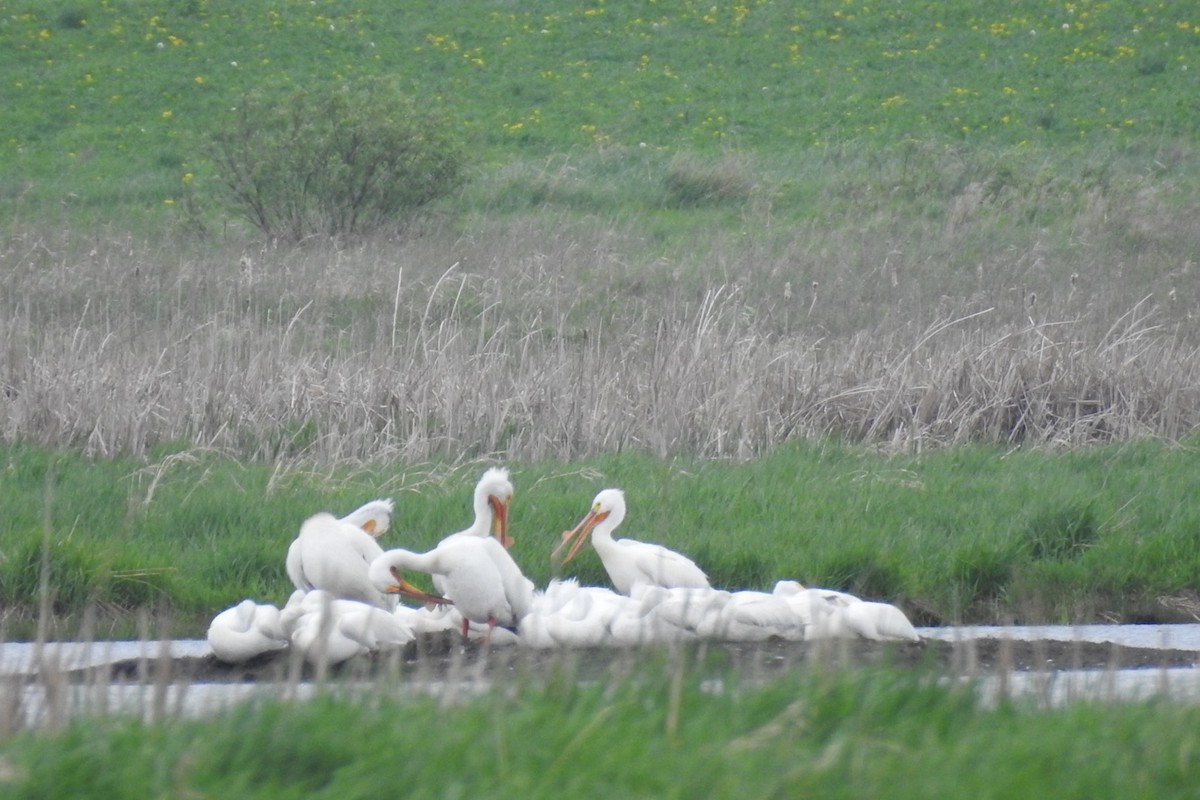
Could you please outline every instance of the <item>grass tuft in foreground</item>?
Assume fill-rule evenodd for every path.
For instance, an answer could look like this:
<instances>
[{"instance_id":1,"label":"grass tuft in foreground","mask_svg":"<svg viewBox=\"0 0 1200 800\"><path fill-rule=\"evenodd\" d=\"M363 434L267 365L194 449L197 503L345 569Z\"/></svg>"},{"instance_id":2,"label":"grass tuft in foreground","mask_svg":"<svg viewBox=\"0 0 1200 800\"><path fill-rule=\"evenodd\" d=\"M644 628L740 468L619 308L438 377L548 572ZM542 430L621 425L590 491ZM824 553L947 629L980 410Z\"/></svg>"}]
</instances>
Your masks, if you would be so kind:
<instances>
[{"instance_id":1,"label":"grass tuft in foreground","mask_svg":"<svg viewBox=\"0 0 1200 800\"><path fill-rule=\"evenodd\" d=\"M371 798L398 792L405 795L539 798L636 796L729 798L799 796L895 798L1048 796L1087 799L1152 795L1158 798L1193 797L1198 768L1192 755L1200 743L1200 709L1157 703L1071 706L1046 712L1011 704L985 708L969 686L952 687L921 673L880 670L829 671L818 667L758 686L721 678L668 659L598 683L580 684L571 679L523 682L451 705L424 695L399 696L384 684L367 691L331 690L307 702L264 700L213 713L207 718L154 724L123 717L86 718L56 732L22 733L0 748L0 785L5 797L142 798L160 796Z\"/></svg>"}]
</instances>

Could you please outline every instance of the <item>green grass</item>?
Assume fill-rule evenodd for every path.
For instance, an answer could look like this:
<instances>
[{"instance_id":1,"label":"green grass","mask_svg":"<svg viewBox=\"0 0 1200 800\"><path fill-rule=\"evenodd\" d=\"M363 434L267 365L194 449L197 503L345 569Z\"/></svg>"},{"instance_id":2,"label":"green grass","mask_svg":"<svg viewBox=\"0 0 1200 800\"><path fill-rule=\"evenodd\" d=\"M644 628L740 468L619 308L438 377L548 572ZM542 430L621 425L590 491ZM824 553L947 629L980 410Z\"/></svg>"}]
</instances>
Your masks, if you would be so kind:
<instances>
[{"instance_id":1,"label":"green grass","mask_svg":"<svg viewBox=\"0 0 1200 800\"><path fill-rule=\"evenodd\" d=\"M625 488L631 513L618 535L659 542L690 555L725 589L767 589L784 578L898 603L919 623L1148 621L1180 618L1156 598L1193 592L1200 563L1192 477L1200 466L1198 449L1143 442L1056 454L970 446L918 456L880 456L861 448L825 443L784 445L761 459L745 463L661 458L629 453L569 463L511 463L517 488L511 519L517 560L534 583L544 586L555 573L549 557L562 532L583 516L599 488ZM7 476L0 501L6 531L0 551L0 587L12 634L26 634L37 615L43 552L47 560L56 635L71 636L88 605L97 605L114 629L128 632L135 610L170 612L178 636L200 636L212 615L246 597L282 604L292 589L283 567L287 547L308 515L324 509L344 514L375 496L394 496L398 514L382 544L423 550L470 522L469 497L482 466L395 465L316 472L245 463L214 454L167 457L149 467L133 461L88 460L72 453L9 446L2 451ZM586 583L608 585L598 558L588 548L569 570Z\"/></svg>"},{"instance_id":2,"label":"green grass","mask_svg":"<svg viewBox=\"0 0 1200 800\"><path fill-rule=\"evenodd\" d=\"M422 100L447 106L473 141L485 174L515 163L609 148L671 154L741 152L772 161L797 153L883 152L923 145L945 155L963 148L1012 154L1034 165L1048 155L1118 151L1133 145L1163 149L1196 143L1200 22L1171 3L1107 2L1055 7L1028 0L989 10L969 2L869 6L830 0L812 3L600 2L567 8L542 0L515 7L485 2L403 5L374 0L347 8L327 0L277 3L195 0L169 7L133 0L57 6L7 0L0 4L0 118L5 132L0 161L9 207L29 214L64 202L78 218L142 216L209 190L213 179L197 144L246 89L283 78L305 86L383 73L401 77ZM799 174L784 161L771 177Z\"/></svg>"},{"instance_id":3,"label":"green grass","mask_svg":"<svg viewBox=\"0 0 1200 800\"><path fill-rule=\"evenodd\" d=\"M740 684L728 675L712 692L719 669L661 662L600 683L575 684L568 673L539 685L514 676L514 686L451 706L432 698L394 699L385 683L367 696L331 693L308 702L255 701L201 720L154 723L111 717L74 721L64 731L21 734L3 745L0 793L11 799L84 796L98 800L171 796L365 798L391 794L422 797L541 798L661 797L998 798L1051 796L1067 800L1138 796L1193 798L1198 771L1194 753L1200 742L1200 709L1157 702L1126 705L1080 704L1049 712L1012 704L984 708L969 688L950 688L916 672L810 670L763 685Z\"/></svg>"}]
</instances>

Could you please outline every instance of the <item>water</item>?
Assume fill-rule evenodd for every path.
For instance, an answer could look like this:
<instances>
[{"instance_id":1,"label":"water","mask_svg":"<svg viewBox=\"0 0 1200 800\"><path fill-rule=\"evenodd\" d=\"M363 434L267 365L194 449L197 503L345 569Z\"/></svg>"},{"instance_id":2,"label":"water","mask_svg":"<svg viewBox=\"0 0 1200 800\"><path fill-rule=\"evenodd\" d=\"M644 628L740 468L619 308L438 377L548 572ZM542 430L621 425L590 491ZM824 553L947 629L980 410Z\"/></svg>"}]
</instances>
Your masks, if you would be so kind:
<instances>
[{"instance_id":1,"label":"water","mask_svg":"<svg viewBox=\"0 0 1200 800\"><path fill-rule=\"evenodd\" d=\"M1005 626L979 626L918 628L921 637L950 641L962 641L978 638L1009 638L1015 640L1047 640L1113 643L1128 647L1165 648L1200 651L1200 624L1157 624L1151 625ZM65 642L44 644L41 661L62 671L139 658L158 659L165 645L173 657L203 657L211 652L206 640L174 640L169 642L149 641L107 641L91 643ZM0 643L0 675L29 674L37 670L37 645L30 643Z\"/></svg>"},{"instance_id":2,"label":"water","mask_svg":"<svg viewBox=\"0 0 1200 800\"><path fill-rule=\"evenodd\" d=\"M957 641L978 638L1006 638L1024 641L1050 640L1071 642L1114 643L1126 647L1165 648L1200 651L1200 624L1171 624L1117 625L1103 624L1099 625L1055 626L973 626L917 629L921 636L949 641Z\"/></svg>"},{"instance_id":3,"label":"water","mask_svg":"<svg viewBox=\"0 0 1200 800\"><path fill-rule=\"evenodd\" d=\"M161 657L164 646L168 648L172 657L201 657L212 653L207 640L175 640L167 642L149 640L145 641L100 641L92 643L74 642L54 642L43 644L39 655L39 646L33 643L16 642L0 643L0 676L36 673L39 662L58 670L72 670L132 659L146 658L155 659Z\"/></svg>"},{"instance_id":4,"label":"water","mask_svg":"<svg viewBox=\"0 0 1200 800\"><path fill-rule=\"evenodd\" d=\"M32 683L21 687L20 713L26 726L52 724L77 714L123 712L150 718L206 715L257 696L309 698L314 690L312 684L278 685L220 683L159 686L121 683L104 686ZM1003 697L1022 698L1048 708L1079 700L1134 701L1164 695L1180 702L1200 703L1200 668L1163 669L1059 670L985 677L980 687L985 704ZM924 628L918 630L923 637L951 641L1006 637L1016 640L1047 640L1114 643L1122 646L1200 650L1200 624L1179 625L1114 625ZM206 640L177 640L168 642L130 641L46 644L41 651L32 643L0 643L0 676L33 675L39 662L63 671L136 658L157 659L166 647L173 657L201 657L211 653ZM468 696L488 691L490 684L483 679L450 683L430 680L398 687L397 691L445 696L449 694ZM347 691L371 692L376 688L366 684L342 688ZM712 691L722 691L719 680L707 688Z\"/></svg>"}]
</instances>

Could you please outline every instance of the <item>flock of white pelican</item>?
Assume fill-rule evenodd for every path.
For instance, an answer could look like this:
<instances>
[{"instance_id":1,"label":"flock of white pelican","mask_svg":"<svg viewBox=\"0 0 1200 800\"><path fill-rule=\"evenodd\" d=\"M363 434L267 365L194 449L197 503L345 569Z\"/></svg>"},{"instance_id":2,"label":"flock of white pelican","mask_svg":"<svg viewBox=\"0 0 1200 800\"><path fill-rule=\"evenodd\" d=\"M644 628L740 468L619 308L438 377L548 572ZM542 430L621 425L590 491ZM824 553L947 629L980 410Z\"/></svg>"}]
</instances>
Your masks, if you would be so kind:
<instances>
[{"instance_id":1,"label":"flock of white pelican","mask_svg":"<svg viewBox=\"0 0 1200 800\"><path fill-rule=\"evenodd\" d=\"M394 507L391 500L374 500L342 518L321 512L306 520L288 550L285 569L296 589L282 609L248 599L214 617L206 635L216 658L237 664L271 651L292 647L312 663L334 664L362 654L400 647L424 633L454 631L466 638L537 648L625 646L696 640L749 641L807 641L832 638L915 641L920 638L905 614L894 605L867 601L839 591L803 587L795 581L780 580L770 592L713 589L704 571L683 555L656 544L612 537L627 512L622 490L603 489L577 526L564 534L552 557L567 549L563 564L570 562L590 539L614 587L581 586L575 579L555 579L538 591L509 553L508 512L514 489L506 469L493 467L485 472L474 490L474 524L448 536L425 554L399 548L384 551L377 540L390 529ZM424 592L404 577L414 571L430 574L434 592ZM419 602L415 607L398 602L401 597Z\"/></svg>"}]
</instances>

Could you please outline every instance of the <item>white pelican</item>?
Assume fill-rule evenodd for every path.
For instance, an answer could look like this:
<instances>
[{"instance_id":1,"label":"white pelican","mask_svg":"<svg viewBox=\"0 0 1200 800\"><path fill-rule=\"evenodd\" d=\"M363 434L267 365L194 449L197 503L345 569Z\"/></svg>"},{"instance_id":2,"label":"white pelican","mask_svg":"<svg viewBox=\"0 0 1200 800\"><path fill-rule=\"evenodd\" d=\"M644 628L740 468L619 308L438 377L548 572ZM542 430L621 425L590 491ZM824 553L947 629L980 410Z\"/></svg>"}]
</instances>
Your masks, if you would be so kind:
<instances>
[{"instance_id":1,"label":"white pelican","mask_svg":"<svg viewBox=\"0 0 1200 800\"><path fill-rule=\"evenodd\" d=\"M514 489L510 479L508 469L494 467L486 470L476 485L473 496L474 522L468 527L452 536L469 536L485 538L492 534L506 549L512 546L515 542L508 534L508 513Z\"/></svg>"},{"instance_id":2,"label":"white pelican","mask_svg":"<svg viewBox=\"0 0 1200 800\"><path fill-rule=\"evenodd\" d=\"M626 647L688 641L692 641L698 638L695 632L668 619L668 615L661 614L652 609L647 612L642 610L640 602L633 601L633 605L623 607L614 617L609 625L611 645Z\"/></svg>"},{"instance_id":3,"label":"white pelican","mask_svg":"<svg viewBox=\"0 0 1200 800\"><path fill-rule=\"evenodd\" d=\"M732 641L763 641L776 638L791 641L800 641L806 638L806 625L792 613L790 606L784 598L765 592L744 590L730 593L730 600L714 632L717 637Z\"/></svg>"},{"instance_id":4,"label":"white pelican","mask_svg":"<svg viewBox=\"0 0 1200 800\"><path fill-rule=\"evenodd\" d=\"M368 580L367 571L369 563L384 552L374 537L386 531L390 525L391 500L370 502L341 520L323 512L314 515L303 523L299 534L289 547L286 562L287 572L296 588L304 591L321 590L330 592L339 598L364 602L388 610L395 609L397 598L379 592Z\"/></svg>"},{"instance_id":5,"label":"white pelican","mask_svg":"<svg viewBox=\"0 0 1200 800\"><path fill-rule=\"evenodd\" d=\"M503 546L496 539L455 535L445 538L431 551L418 553L399 548L387 551L371 563L368 575L377 591L408 596L424 602L453 603L463 617L462 634L468 636L470 622L486 624L489 629L499 626L514 630L520 620L529 610L533 594L533 584L524 577ZM415 588L401 576L406 569L429 573L440 586L444 596L431 595Z\"/></svg>"},{"instance_id":6,"label":"white pelican","mask_svg":"<svg viewBox=\"0 0 1200 800\"><path fill-rule=\"evenodd\" d=\"M892 604L863 600L853 595L835 590L807 588L795 581L783 580L776 583L772 593L785 598L797 616L807 620L806 638L860 638L879 640L919 641L920 637L904 612Z\"/></svg>"},{"instance_id":7,"label":"white pelican","mask_svg":"<svg viewBox=\"0 0 1200 800\"><path fill-rule=\"evenodd\" d=\"M414 631L403 620L389 612L369 604L335 597L332 593L320 590L304 592L298 589L280 615L281 628L290 639L292 645L311 663L336 664L358 655L401 646L414 639Z\"/></svg>"},{"instance_id":8,"label":"white pelican","mask_svg":"<svg viewBox=\"0 0 1200 800\"><path fill-rule=\"evenodd\" d=\"M514 615L512 624L500 621L489 623L486 616L473 616L463 610L458 597L472 589L463 586L451 587L446 576L436 572L431 573L433 585L438 594L453 602L459 611L445 610L445 615L459 615L461 628L464 637L479 638L481 634L494 644L511 642L505 633L491 635L497 623L514 631L518 620L527 613L534 594L534 585L524 575L508 551L515 541L508 535L508 513L514 490L508 470L500 467L493 467L484 471L473 492L474 519L470 527L445 537L435 550L450 542L464 540L491 559L499 576L505 597ZM467 552L459 548L456 552Z\"/></svg>"},{"instance_id":9,"label":"white pelican","mask_svg":"<svg viewBox=\"0 0 1200 800\"><path fill-rule=\"evenodd\" d=\"M582 587L573 579L561 580L555 579L543 591L536 593L529 612L520 620L518 632L522 645L541 649L562 646L587 647L617 644L612 631L612 623L623 611L640 618L640 604L631 598L603 587Z\"/></svg>"},{"instance_id":10,"label":"white pelican","mask_svg":"<svg viewBox=\"0 0 1200 800\"><path fill-rule=\"evenodd\" d=\"M341 518L342 522L350 524L363 530L377 539L383 535L389 530L394 510L394 505L392 499L377 499L369 502L347 515Z\"/></svg>"},{"instance_id":11,"label":"white pelican","mask_svg":"<svg viewBox=\"0 0 1200 800\"><path fill-rule=\"evenodd\" d=\"M450 631L456 631L460 629L462 620L461 615L456 612L451 604L442 605L432 603L418 607L413 607L399 604L392 613L406 624L410 625L416 634L434 634Z\"/></svg>"},{"instance_id":12,"label":"white pelican","mask_svg":"<svg viewBox=\"0 0 1200 800\"><path fill-rule=\"evenodd\" d=\"M276 606L269 604L259 604L247 598L237 605L221 612L214 617L207 631L207 639L216 658L223 662L235 664L242 663L262 654L278 650L287 646L288 638L282 631L280 624L280 611Z\"/></svg>"},{"instance_id":13,"label":"white pelican","mask_svg":"<svg viewBox=\"0 0 1200 800\"><path fill-rule=\"evenodd\" d=\"M463 615L447 600L445 605L432 602L420 607L411 607L400 604L393 613L412 626L416 634L436 634L446 632L461 632L465 621L468 640L477 640L486 639L492 645L516 644L517 640L516 634L502 628L490 628L485 624L476 623L464 619Z\"/></svg>"},{"instance_id":14,"label":"white pelican","mask_svg":"<svg viewBox=\"0 0 1200 800\"><path fill-rule=\"evenodd\" d=\"M634 588L633 597L639 601L643 615L652 615L670 624L696 633L702 628L710 631L732 598L729 592L707 588L674 587L668 588L659 586L641 585Z\"/></svg>"},{"instance_id":15,"label":"white pelican","mask_svg":"<svg viewBox=\"0 0 1200 800\"><path fill-rule=\"evenodd\" d=\"M659 545L627 539L614 540L611 535L625 518L626 508L623 492L618 489L605 489L596 495L591 509L573 530L564 532L562 541L552 554L552 558L567 544L574 541L562 563L566 564L577 554L591 533L592 543L617 591L629 596L637 586L645 585L672 588L710 589L710 584L704 572L687 557Z\"/></svg>"}]
</instances>

